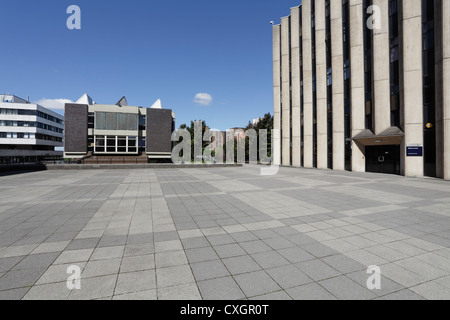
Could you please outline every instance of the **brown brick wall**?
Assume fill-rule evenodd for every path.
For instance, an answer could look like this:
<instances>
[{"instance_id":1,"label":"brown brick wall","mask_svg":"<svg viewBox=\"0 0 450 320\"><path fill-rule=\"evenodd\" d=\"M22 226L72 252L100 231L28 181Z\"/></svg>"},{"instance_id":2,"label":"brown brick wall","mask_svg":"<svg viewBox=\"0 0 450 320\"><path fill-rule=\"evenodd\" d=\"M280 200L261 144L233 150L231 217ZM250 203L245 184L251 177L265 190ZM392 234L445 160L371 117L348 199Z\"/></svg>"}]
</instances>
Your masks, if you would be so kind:
<instances>
[{"instance_id":1,"label":"brown brick wall","mask_svg":"<svg viewBox=\"0 0 450 320\"><path fill-rule=\"evenodd\" d=\"M147 109L147 123L146 152L172 152L172 143L171 138L173 126L172 110L166 109Z\"/></svg>"},{"instance_id":2,"label":"brown brick wall","mask_svg":"<svg viewBox=\"0 0 450 320\"><path fill-rule=\"evenodd\" d=\"M87 152L88 144L88 105L69 104L65 104L65 117L64 121L65 125L64 134L64 148L65 152Z\"/></svg>"}]
</instances>

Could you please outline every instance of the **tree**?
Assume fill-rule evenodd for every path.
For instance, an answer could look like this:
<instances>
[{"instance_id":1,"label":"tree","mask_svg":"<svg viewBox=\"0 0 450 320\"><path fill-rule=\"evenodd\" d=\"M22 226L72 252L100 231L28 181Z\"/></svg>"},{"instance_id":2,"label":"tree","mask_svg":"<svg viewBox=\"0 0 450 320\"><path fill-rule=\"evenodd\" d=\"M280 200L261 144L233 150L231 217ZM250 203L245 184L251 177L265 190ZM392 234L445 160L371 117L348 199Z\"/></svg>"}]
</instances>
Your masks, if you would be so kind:
<instances>
[{"instance_id":1,"label":"tree","mask_svg":"<svg viewBox=\"0 0 450 320\"><path fill-rule=\"evenodd\" d=\"M195 135L194 137L195 127L195 122L201 122L202 124L202 154L207 146L209 145L209 142L205 141L203 141L203 138L208 128L208 127L205 121L199 120L200 121L195 120L197 121L191 121L191 123L189 127L185 124L180 125L180 130L186 130L189 132L191 139L191 160L195 162L194 156L195 158L194 149L194 141ZM178 141L174 143L175 146L181 142L182 141ZM211 155L214 156L214 154Z\"/></svg>"},{"instance_id":2,"label":"tree","mask_svg":"<svg viewBox=\"0 0 450 320\"><path fill-rule=\"evenodd\" d=\"M260 130L267 130L267 156L271 158L272 150L272 137L273 121L273 117L269 112L262 117L259 122L254 125L250 121L245 129L246 130L253 129L256 131L258 139L258 149L259 151L260 145L259 137L260 135ZM250 138L246 137L245 142L245 152L246 162L250 161L249 160L249 139ZM237 139L235 138L234 146L235 152L234 159L237 160ZM226 142L224 145L224 154L226 151ZM258 161L260 160L260 156L258 151Z\"/></svg>"}]
</instances>

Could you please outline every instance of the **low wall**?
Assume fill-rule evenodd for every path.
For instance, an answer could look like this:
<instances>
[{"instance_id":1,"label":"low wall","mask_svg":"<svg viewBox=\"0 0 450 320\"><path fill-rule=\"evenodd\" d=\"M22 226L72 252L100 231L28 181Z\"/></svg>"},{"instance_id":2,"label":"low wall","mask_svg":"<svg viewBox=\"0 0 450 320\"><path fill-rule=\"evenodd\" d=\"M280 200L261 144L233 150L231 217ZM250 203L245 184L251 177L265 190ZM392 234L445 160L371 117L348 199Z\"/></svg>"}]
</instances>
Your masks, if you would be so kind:
<instances>
[{"instance_id":1,"label":"low wall","mask_svg":"<svg viewBox=\"0 0 450 320\"><path fill-rule=\"evenodd\" d=\"M164 169L197 168L211 168L234 167L242 167L242 164L236 164L232 165L226 164L214 164L210 165L206 164L184 164L180 165L170 164L107 164L91 165L86 164L84 165L73 164L69 165L46 165L47 170L84 170L107 169Z\"/></svg>"}]
</instances>

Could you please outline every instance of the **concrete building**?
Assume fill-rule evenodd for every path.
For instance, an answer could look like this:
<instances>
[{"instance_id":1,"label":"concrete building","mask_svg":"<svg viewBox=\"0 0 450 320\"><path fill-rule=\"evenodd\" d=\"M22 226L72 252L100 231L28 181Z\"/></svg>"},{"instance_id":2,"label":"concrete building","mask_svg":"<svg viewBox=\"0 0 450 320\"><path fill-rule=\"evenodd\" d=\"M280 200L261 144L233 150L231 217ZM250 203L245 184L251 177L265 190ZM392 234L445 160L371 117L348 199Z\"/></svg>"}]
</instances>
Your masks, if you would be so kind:
<instances>
[{"instance_id":1,"label":"concrete building","mask_svg":"<svg viewBox=\"0 0 450 320\"><path fill-rule=\"evenodd\" d=\"M63 137L64 117L39 105L30 103L29 101L10 94L2 94L0 97L0 164L40 162L46 160L55 160L62 159L63 153L54 149L63 146Z\"/></svg>"},{"instance_id":2,"label":"concrete building","mask_svg":"<svg viewBox=\"0 0 450 320\"><path fill-rule=\"evenodd\" d=\"M274 115L274 128L280 130L280 135L274 137L274 164L286 166L367 172L377 172L419 177L427 176L450 179L450 1L444 0L303 0L301 6L292 8L290 15L281 19L281 25L273 25Z\"/></svg>"},{"instance_id":3,"label":"concrete building","mask_svg":"<svg viewBox=\"0 0 450 320\"><path fill-rule=\"evenodd\" d=\"M121 98L116 105L108 105L96 104L89 96L85 95L74 104L65 104L65 124L64 157L70 159L84 159L91 162L99 159L103 160L126 159L134 161L145 162L152 160L166 160L171 159L172 144L171 135L175 128L175 114L170 109L162 109L161 101L159 100L150 108L137 107L129 106L125 97Z\"/></svg>"}]
</instances>

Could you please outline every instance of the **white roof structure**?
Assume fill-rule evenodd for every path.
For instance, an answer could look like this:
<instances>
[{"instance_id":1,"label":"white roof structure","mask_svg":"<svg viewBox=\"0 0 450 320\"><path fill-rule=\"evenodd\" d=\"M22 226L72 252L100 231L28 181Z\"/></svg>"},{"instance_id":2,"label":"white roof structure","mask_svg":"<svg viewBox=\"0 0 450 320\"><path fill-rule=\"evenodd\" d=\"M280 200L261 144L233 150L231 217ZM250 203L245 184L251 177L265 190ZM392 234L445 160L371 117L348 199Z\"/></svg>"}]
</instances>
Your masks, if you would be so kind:
<instances>
[{"instance_id":1,"label":"white roof structure","mask_svg":"<svg viewBox=\"0 0 450 320\"><path fill-rule=\"evenodd\" d=\"M151 107L151 109L162 109L162 103L160 99L158 99Z\"/></svg>"},{"instance_id":2,"label":"white roof structure","mask_svg":"<svg viewBox=\"0 0 450 320\"><path fill-rule=\"evenodd\" d=\"M83 104L90 105L94 105L95 103L90 96L85 93L84 95L77 100L76 104Z\"/></svg>"}]
</instances>

